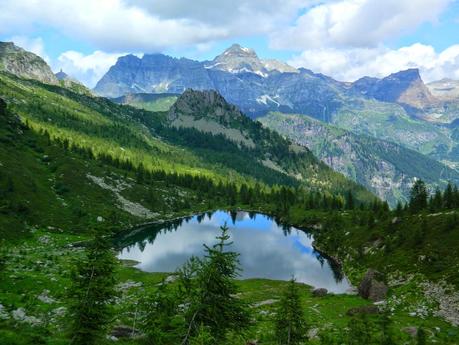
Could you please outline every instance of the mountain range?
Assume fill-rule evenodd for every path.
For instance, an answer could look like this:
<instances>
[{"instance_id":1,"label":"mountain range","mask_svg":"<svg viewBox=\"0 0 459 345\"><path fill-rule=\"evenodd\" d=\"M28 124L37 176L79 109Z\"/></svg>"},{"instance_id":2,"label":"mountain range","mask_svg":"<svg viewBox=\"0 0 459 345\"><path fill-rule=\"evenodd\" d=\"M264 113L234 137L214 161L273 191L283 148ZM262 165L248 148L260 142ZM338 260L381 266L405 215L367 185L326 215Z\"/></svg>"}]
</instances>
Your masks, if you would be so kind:
<instances>
[{"instance_id":1,"label":"mountain range","mask_svg":"<svg viewBox=\"0 0 459 345\"><path fill-rule=\"evenodd\" d=\"M219 94L214 91L198 91L188 90L180 95L165 95L174 98L175 102L168 113L146 111L123 105L119 105L109 100L76 90L64 83L43 83L35 78L24 79L5 69L0 75L0 89L2 97L8 104L10 111L20 116L30 127L39 132L46 132L55 139L67 142L69 146L92 151L95 156L108 155L118 161L129 160L135 166L142 165L145 169L160 170L165 172L204 176L220 183L253 184L260 183L268 186L281 185L307 189L332 195L344 195L352 189L357 200L371 200L375 197L363 187L331 169L315 157L308 148L294 143L246 116L235 106L230 104ZM69 79L62 73L58 73L56 79ZM39 58L28 52L21 52L31 58ZM165 98L155 96L156 100Z\"/></svg>"},{"instance_id":2,"label":"mountain range","mask_svg":"<svg viewBox=\"0 0 459 345\"><path fill-rule=\"evenodd\" d=\"M337 81L330 77L302 68L297 69L279 61L259 59L254 50L235 44L211 61L200 62L187 59L177 59L161 54L145 55L141 58L131 55L119 58L117 62L96 85L94 92L107 97L129 97L138 92L143 92L143 98L150 93L181 93L190 88L201 90L211 89L217 91L231 103L237 105L244 113L263 122L265 126L278 130L273 121L264 119L267 114L293 114L305 116L304 120L316 119L323 128L343 129L352 138L353 144L346 143L352 150L343 149L333 160L323 151L326 140L317 140L314 131L308 132L312 137L305 137L305 133L301 126L287 127L290 122L287 116L282 121L282 134L302 145L306 145L328 165L367 187L393 203L397 199L406 200L410 186L416 178L422 178L431 183L432 188L444 185L448 180L456 180L455 168L459 166L459 150L456 120L459 116L459 99L455 95L455 82L446 80L425 85L417 69L401 71L381 79L365 77L351 83ZM416 166L421 161L432 167L432 161L437 161L435 172L427 175L409 168ZM399 171L390 156L400 157L400 150L408 149L405 168ZM378 145L359 145L355 142L365 142L372 138ZM385 155L375 154L373 147L384 147ZM358 146L359 155L365 162L360 161L350 153L358 149L352 145ZM336 161L346 162L346 168L337 166ZM379 167L372 171L368 170L370 166ZM148 102L142 102L144 108Z\"/></svg>"},{"instance_id":3,"label":"mountain range","mask_svg":"<svg viewBox=\"0 0 459 345\"><path fill-rule=\"evenodd\" d=\"M254 149L245 126L251 127L253 121L243 121L243 125L213 117L205 106L195 112L202 114L197 118L184 111L183 99L190 103L205 97L211 104L211 108L221 108L222 99L237 106L227 116L244 119L244 113L261 122L264 127L277 131L301 147L307 147L325 164L364 186L393 205L399 200L407 200L409 189L417 178L425 180L432 190L445 185L448 181L459 182L459 176L455 169L459 161L457 126L455 122L459 103L454 96L454 81L442 81L425 85L416 69L398 72L381 79L365 77L351 83L345 83L305 69L296 69L280 61L260 59L252 49L234 45L211 61L200 62L182 58L178 59L159 54L145 55L141 58L133 55L122 56L91 91L62 71L51 77L51 69L40 58L9 43L4 43L2 61L16 61L2 64L4 70L19 76L37 80L54 85L60 85L84 95L95 93L106 96L118 96L111 99L116 103L127 104L149 111L167 111L169 124L178 128L192 128L214 135L222 135L242 147ZM265 156L257 158L267 168L282 172L284 168ZM188 90L215 90L223 97L216 105L217 94L196 94ZM178 107L181 115L176 117ZM22 66L21 61L29 67Z\"/></svg>"}]
</instances>

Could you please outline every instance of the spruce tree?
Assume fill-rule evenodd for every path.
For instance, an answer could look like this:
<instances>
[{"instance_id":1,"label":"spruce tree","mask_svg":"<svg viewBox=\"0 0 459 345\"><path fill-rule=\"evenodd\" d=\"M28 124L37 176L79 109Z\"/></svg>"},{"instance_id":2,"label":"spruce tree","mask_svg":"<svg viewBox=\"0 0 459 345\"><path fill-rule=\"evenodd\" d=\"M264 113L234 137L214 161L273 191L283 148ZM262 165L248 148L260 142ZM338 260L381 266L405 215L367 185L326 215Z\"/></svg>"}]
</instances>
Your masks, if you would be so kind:
<instances>
[{"instance_id":1,"label":"spruce tree","mask_svg":"<svg viewBox=\"0 0 459 345\"><path fill-rule=\"evenodd\" d=\"M184 331L184 319L180 312L179 305L181 301L176 289L167 284L163 281L159 288L150 295L145 298L142 304L143 310L145 311L143 319L141 321L142 328L145 334L146 342L149 344L159 345L178 344Z\"/></svg>"},{"instance_id":2,"label":"spruce tree","mask_svg":"<svg viewBox=\"0 0 459 345\"><path fill-rule=\"evenodd\" d=\"M77 262L76 268L72 274L72 284L69 295L70 301L69 314L70 320L70 327L69 331L70 341L71 345L86 345L99 344L101 340L105 338L106 332L112 317L112 310L109 304L115 293L114 288L115 284L114 271L116 267L116 260L111 249L111 244L106 236L101 235L99 231L87 248L84 258Z\"/></svg>"},{"instance_id":3,"label":"spruce tree","mask_svg":"<svg viewBox=\"0 0 459 345\"><path fill-rule=\"evenodd\" d=\"M306 330L307 330L306 323L298 289L294 279L292 277L279 303L275 321L275 333L276 339L279 345L290 345L301 344L307 339Z\"/></svg>"},{"instance_id":4,"label":"spruce tree","mask_svg":"<svg viewBox=\"0 0 459 345\"><path fill-rule=\"evenodd\" d=\"M222 233L217 237L218 243L211 247L204 245L206 254L203 260L194 258L181 272L180 284L185 292L185 299L189 305L185 315L187 332L182 343L188 345L190 337L197 335L203 326L211 337L218 343L223 341L228 331L240 332L248 326L249 316L245 303L234 295L239 291L234 281L240 271L238 258L239 254L225 249L232 244L229 240L228 228L226 224L221 227Z\"/></svg>"},{"instance_id":5,"label":"spruce tree","mask_svg":"<svg viewBox=\"0 0 459 345\"><path fill-rule=\"evenodd\" d=\"M425 184L422 180L418 179L414 184L411 190L410 195L410 201L409 206L412 213L418 213L423 210L426 209L427 205L427 200L428 196L427 191Z\"/></svg>"}]
</instances>

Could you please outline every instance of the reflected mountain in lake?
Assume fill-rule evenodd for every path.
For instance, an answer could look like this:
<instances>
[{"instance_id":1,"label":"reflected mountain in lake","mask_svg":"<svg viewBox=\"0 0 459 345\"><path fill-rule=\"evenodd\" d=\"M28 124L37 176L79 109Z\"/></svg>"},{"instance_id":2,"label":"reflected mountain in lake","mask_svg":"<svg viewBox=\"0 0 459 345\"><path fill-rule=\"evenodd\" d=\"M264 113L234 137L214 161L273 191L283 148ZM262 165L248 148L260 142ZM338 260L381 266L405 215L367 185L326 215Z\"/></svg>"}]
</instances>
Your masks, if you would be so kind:
<instances>
[{"instance_id":1,"label":"reflected mountain in lake","mask_svg":"<svg viewBox=\"0 0 459 345\"><path fill-rule=\"evenodd\" d=\"M220 227L226 222L230 229L232 244L231 249L240 253L240 261L242 269L241 278L264 278L280 280L288 280L293 276L299 281L315 287L323 287L334 293L345 293L350 287L349 282L341 273L338 267L333 267L327 258L323 257L312 248L313 237L298 229L281 225L271 218L265 215L242 212L227 212L219 211L214 213L202 214L172 222L142 228L122 238L117 238L117 244L120 249L118 258L139 261L138 268L148 272L172 272L182 265L192 256L203 256L203 244L211 245L216 243L215 237L219 234Z\"/></svg>"}]
</instances>

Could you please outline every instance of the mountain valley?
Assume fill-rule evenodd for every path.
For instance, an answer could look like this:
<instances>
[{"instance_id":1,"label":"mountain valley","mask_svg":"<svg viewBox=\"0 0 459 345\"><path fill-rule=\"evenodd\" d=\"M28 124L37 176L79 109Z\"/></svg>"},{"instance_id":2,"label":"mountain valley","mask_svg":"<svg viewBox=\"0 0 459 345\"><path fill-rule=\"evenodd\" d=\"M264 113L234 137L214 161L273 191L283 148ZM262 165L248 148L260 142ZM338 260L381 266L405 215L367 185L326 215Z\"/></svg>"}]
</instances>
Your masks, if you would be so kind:
<instances>
[{"instance_id":1,"label":"mountain valley","mask_svg":"<svg viewBox=\"0 0 459 345\"><path fill-rule=\"evenodd\" d=\"M37 344L204 345L287 344L281 339L286 314L298 318L299 344L326 345L456 344L459 337L459 190L459 131L455 82L446 80L425 85L416 69L399 72L385 78L363 78L351 84L271 59L260 59L254 50L235 44L211 61L198 61L155 54L121 56L92 90L61 70L56 75L42 58L11 43L0 44L0 343L19 345ZM298 280L285 281L291 273ZM287 304L296 312L284 311Z\"/></svg>"}]
</instances>

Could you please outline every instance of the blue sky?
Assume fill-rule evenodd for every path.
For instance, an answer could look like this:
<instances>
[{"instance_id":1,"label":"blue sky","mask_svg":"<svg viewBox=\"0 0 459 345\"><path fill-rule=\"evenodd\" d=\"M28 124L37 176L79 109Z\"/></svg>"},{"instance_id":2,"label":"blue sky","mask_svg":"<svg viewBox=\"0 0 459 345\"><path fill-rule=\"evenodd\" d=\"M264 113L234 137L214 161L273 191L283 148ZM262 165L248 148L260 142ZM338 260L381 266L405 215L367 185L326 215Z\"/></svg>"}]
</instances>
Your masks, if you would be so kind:
<instances>
[{"instance_id":1,"label":"blue sky","mask_svg":"<svg viewBox=\"0 0 459 345\"><path fill-rule=\"evenodd\" d=\"M161 52L174 56L203 60L212 59L233 43L253 48L261 58L273 58L285 61L297 67L303 67L332 76L339 80L353 80L365 75L380 77L406 68L418 67L427 81L448 77L459 78L459 2L455 0L246 0L219 1L218 7L213 0L196 0L192 2L185 0L43 0L39 2L31 0L0 0L0 40L12 40L17 44L44 57L55 71L61 68L92 87L119 56L128 53L144 53Z\"/></svg>"}]
</instances>

